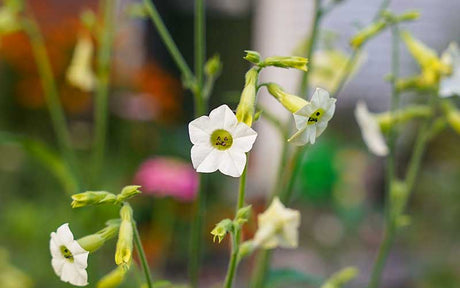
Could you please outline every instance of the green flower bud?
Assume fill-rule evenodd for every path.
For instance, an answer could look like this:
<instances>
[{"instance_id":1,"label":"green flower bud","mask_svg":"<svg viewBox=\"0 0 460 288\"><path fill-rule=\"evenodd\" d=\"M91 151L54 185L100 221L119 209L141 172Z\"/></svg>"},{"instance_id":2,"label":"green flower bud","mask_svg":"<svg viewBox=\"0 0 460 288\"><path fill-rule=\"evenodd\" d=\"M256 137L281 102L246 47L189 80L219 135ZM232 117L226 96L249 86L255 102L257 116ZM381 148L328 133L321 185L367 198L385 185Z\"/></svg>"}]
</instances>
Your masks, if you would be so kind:
<instances>
[{"instance_id":1,"label":"green flower bud","mask_svg":"<svg viewBox=\"0 0 460 288\"><path fill-rule=\"evenodd\" d=\"M359 48L366 42L370 39L377 35L387 27L387 22L386 22L382 20L381 21L375 22L370 25L359 32L350 40L350 44L354 50Z\"/></svg>"},{"instance_id":2,"label":"green flower bud","mask_svg":"<svg viewBox=\"0 0 460 288\"><path fill-rule=\"evenodd\" d=\"M118 236L118 240L116 246L115 263L120 266L127 270L130 266L132 258L133 242L133 228L132 209L129 204L125 203L120 210L121 223Z\"/></svg>"},{"instance_id":3,"label":"green flower bud","mask_svg":"<svg viewBox=\"0 0 460 288\"><path fill-rule=\"evenodd\" d=\"M214 237L213 238L214 243L215 241L217 236L219 243L220 243L228 232L233 231L233 221L229 219L224 219L220 221L211 232L211 233Z\"/></svg>"},{"instance_id":4,"label":"green flower bud","mask_svg":"<svg viewBox=\"0 0 460 288\"><path fill-rule=\"evenodd\" d=\"M81 13L80 18L81 21L87 29L91 31L95 26L97 22L97 18L95 14L92 10L88 9L86 9Z\"/></svg>"},{"instance_id":5,"label":"green flower bud","mask_svg":"<svg viewBox=\"0 0 460 288\"><path fill-rule=\"evenodd\" d=\"M260 67L273 66L283 68L292 68L300 70L307 72L308 70L307 66L308 60L307 58L294 56L272 56L274 57L269 57L265 59L262 63L259 64Z\"/></svg>"},{"instance_id":6,"label":"green flower bud","mask_svg":"<svg viewBox=\"0 0 460 288\"><path fill-rule=\"evenodd\" d=\"M359 272L359 270L354 267L347 267L337 272L330 277L321 287L322 288L338 288L342 287L347 283L356 277Z\"/></svg>"},{"instance_id":7,"label":"green flower bud","mask_svg":"<svg viewBox=\"0 0 460 288\"><path fill-rule=\"evenodd\" d=\"M7 1L13 3L9 6L7 2L3 7L0 7L0 35L4 35L15 32L21 29L21 24L18 17L19 9L19 8L14 5L13 1Z\"/></svg>"},{"instance_id":8,"label":"green flower bud","mask_svg":"<svg viewBox=\"0 0 460 288\"><path fill-rule=\"evenodd\" d=\"M142 187L141 186L135 185L128 185L130 186L125 186L120 193L120 194L117 195L117 201L121 203L121 202L125 201L130 198L138 194L143 193L138 189Z\"/></svg>"},{"instance_id":9,"label":"green flower bud","mask_svg":"<svg viewBox=\"0 0 460 288\"><path fill-rule=\"evenodd\" d=\"M216 54L212 57L206 62L204 70L207 76L210 77L216 77L221 73L222 67L222 63L218 54Z\"/></svg>"},{"instance_id":10,"label":"green flower bud","mask_svg":"<svg viewBox=\"0 0 460 288\"><path fill-rule=\"evenodd\" d=\"M77 208L92 205L106 204L107 203L112 204L117 203L117 196L109 192L103 191L88 191L86 192L72 195L71 197L73 200L71 204L72 208Z\"/></svg>"},{"instance_id":11,"label":"green flower bud","mask_svg":"<svg viewBox=\"0 0 460 288\"><path fill-rule=\"evenodd\" d=\"M390 212L393 223L395 223L397 220L402 214L407 202L408 197L408 193L407 186L404 182L395 180L390 185L390 203L391 210Z\"/></svg>"},{"instance_id":12,"label":"green flower bud","mask_svg":"<svg viewBox=\"0 0 460 288\"><path fill-rule=\"evenodd\" d=\"M252 68L246 73L245 78L245 86L242 92L236 113L236 116L239 122L242 122L246 124L251 127L253 122L254 116L256 97L256 93L258 77L259 72L256 68Z\"/></svg>"},{"instance_id":13,"label":"green flower bud","mask_svg":"<svg viewBox=\"0 0 460 288\"><path fill-rule=\"evenodd\" d=\"M269 83L266 85L268 92L273 96L288 110L292 113L296 112L308 104L308 101L307 101L300 97L286 93L280 86L274 83Z\"/></svg>"},{"instance_id":14,"label":"green flower bud","mask_svg":"<svg viewBox=\"0 0 460 288\"><path fill-rule=\"evenodd\" d=\"M123 282L125 274L126 274L126 270L120 267L117 267L117 268L113 270L98 281L96 288L113 288L117 287Z\"/></svg>"},{"instance_id":15,"label":"green flower bud","mask_svg":"<svg viewBox=\"0 0 460 288\"><path fill-rule=\"evenodd\" d=\"M238 210L235 219L235 223L240 226L247 222L249 220L251 213L252 206L250 205L248 205Z\"/></svg>"},{"instance_id":16,"label":"green flower bud","mask_svg":"<svg viewBox=\"0 0 460 288\"><path fill-rule=\"evenodd\" d=\"M396 22L399 22L412 21L416 20L420 18L420 13L421 12L413 10L415 11L408 11L396 17Z\"/></svg>"},{"instance_id":17,"label":"green flower bud","mask_svg":"<svg viewBox=\"0 0 460 288\"><path fill-rule=\"evenodd\" d=\"M120 219L112 219L107 222L105 228L95 233L81 238L77 240L77 241L82 248L91 253L95 251L101 247L106 241L114 237L117 233L119 229L120 225Z\"/></svg>"},{"instance_id":18,"label":"green flower bud","mask_svg":"<svg viewBox=\"0 0 460 288\"><path fill-rule=\"evenodd\" d=\"M376 119L379 124L382 131L389 131L390 128L395 125L405 123L413 119L418 118L424 118L431 117L433 113L431 108L429 106L421 105L412 105L399 110L394 112L395 113L388 112L377 114L375 114Z\"/></svg>"},{"instance_id":19,"label":"green flower bud","mask_svg":"<svg viewBox=\"0 0 460 288\"><path fill-rule=\"evenodd\" d=\"M261 57L259 53L256 51L249 50L245 50L246 56L242 58L256 65L258 65L260 62Z\"/></svg>"},{"instance_id":20,"label":"green flower bud","mask_svg":"<svg viewBox=\"0 0 460 288\"><path fill-rule=\"evenodd\" d=\"M250 240L242 243L240 246L238 257L238 261L239 261L244 258L251 255L257 247L252 240Z\"/></svg>"}]
</instances>

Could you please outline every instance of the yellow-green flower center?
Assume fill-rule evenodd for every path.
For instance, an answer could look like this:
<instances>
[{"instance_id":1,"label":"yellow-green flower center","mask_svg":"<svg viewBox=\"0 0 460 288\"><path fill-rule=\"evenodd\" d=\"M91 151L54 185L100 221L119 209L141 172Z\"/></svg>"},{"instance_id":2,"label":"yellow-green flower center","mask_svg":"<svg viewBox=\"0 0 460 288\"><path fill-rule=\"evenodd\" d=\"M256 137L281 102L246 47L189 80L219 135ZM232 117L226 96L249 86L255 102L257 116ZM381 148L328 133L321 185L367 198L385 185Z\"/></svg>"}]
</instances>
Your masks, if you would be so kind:
<instances>
[{"instance_id":1,"label":"yellow-green flower center","mask_svg":"<svg viewBox=\"0 0 460 288\"><path fill-rule=\"evenodd\" d=\"M73 254L71 252L66 246L62 245L61 247L60 245L60 251L64 258L66 258L69 262L73 263L74 261Z\"/></svg>"},{"instance_id":2,"label":"yellow-green flower center","mask_svg":"<svg viewBox=\"0 0 460 288\"><path fill-rule=\"evenodd\" d=\"M315 124L319 122L322 117L325 113L325 110L321 108L319 108L313 112L308 119L308 125Z\"/></svg>"},{"instance_id":3,"label":"yellow-green flower center","mask_svg":"<svg viewBox=\"0 0 460 288\"><path fill-rule=\"evenodd\" d=\"M223 129L219 129L214 131L211 135L210 142L211 140L211 145L215 148L219 150L225 150L229 149L232 145L233 141L231 134L227 131Z\"/></svg>"}]
</instances>

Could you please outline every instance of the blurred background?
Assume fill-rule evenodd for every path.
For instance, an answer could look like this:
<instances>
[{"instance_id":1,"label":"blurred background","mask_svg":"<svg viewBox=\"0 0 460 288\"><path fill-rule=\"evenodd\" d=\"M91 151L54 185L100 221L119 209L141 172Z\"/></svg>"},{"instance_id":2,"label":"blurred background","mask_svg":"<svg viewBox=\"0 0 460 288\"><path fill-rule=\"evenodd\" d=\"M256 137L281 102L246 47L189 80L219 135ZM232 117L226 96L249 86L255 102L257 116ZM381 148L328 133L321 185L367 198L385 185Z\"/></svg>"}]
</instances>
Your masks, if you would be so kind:
<instances>
[{"instance_id":1,"label":"blurred background","mask_svg":"<svg viewBox=\"0 0 460 288\"><path fill-rule=\"evenodd\" d=\"M176 283L187 283L187 260L193 203L197 187L197 175L191 166L187 125L193 118L193 96L183 89L179 72L149 20L133 19L127 11L131 1L117 1L115 47L109 99L109 126L104 173L97 186L81 187L85 190L107 190L117 193L125 185L142 184L144 193L133 201L135 215L155 279L169 279ZM361 273L348 287L365 287L382 236L385 183L385 161L368 153L353 115L354 105L359 98L365 100L373 113L389 109L390 85L383 79L390 71L390 36L388 31L366 45L360 66L339 97L336 114L325 132L311 148L301 167L292 207L301 211L302 217L299 248L294 250L275 250L273 269L293 268L321 279L346 266L357 266ZM0 131L35 141L11 141L11 137L0 137L0 282L18 278L6 287L68 287L55 276L50 263L49 234L67 221L77 238L99 230L107 219L117 217L117 209L109 207L71 209L69 196L62 184L42 163L57 161L43 146L57 152L57 146L28 38L22 33L2 35L0 50ZM402 288L415 287L460 288L460 190L460 148L458 135L448 129L429 144L408 210L412 223L397 237L384 274L382 287ZM312 17L313 0L207 0L207 58L218 52L224 65L210 100L210 110L224 103L236 108L249 64L242 58L246 49L258 50L263 56L282 55L298 55L308 39ZM77 151L79 167L85 180L91 178L91 151L93 140L93 95L68 84L65 77L78 36L83 30L79 15L87 8L97 12L98 2L92 0L28 0L43 33L71 134L73 148ZM215 287L225 276L230 244L226 238L221 244L212 243L211 230L220 219L232 216L237 194L237 180L214 172L208 178L206 221L203 233L204 249L201 287ZM421 11L421 20L403 26L426 44L441 53L451 41L460 41L460 1L407 0L394 2L390 7L396 14L412 8ZM251 238L256 229L256 214L262 212L276 174L280 145L277 133L263 118L254 125L260 136L251 156L248 181L247 202L253 205L255 212L244 231L244 237ZM332 48L350 55L349 38L370 22L380 3L376 0L346 0L325 17L320 29L318 51ZM154 0L161 15L188 63L193 64L193 0ZM89 286L116 266L112 261L115 242L114 240L89 259ZM297 91L301 74L297 71L266 69L261 76L262 81L276 81L293 94ZM398 170L403 174L412 149L417 126L410 123L398 140L397 156ZM417 73L419 67L401 44L401 71L406 76ZM255 260L250 258L241 263L236 287L245 287ZM263 90L258 97L267 110L290 119L288 115ZM306 287L272 282L270 287ZM134 280L142 277L140 271L129 274ZM410 101L416 95L404 94L403 101ZM126 281L125 288L136 282Z\"/></svg>"}]
</instances>

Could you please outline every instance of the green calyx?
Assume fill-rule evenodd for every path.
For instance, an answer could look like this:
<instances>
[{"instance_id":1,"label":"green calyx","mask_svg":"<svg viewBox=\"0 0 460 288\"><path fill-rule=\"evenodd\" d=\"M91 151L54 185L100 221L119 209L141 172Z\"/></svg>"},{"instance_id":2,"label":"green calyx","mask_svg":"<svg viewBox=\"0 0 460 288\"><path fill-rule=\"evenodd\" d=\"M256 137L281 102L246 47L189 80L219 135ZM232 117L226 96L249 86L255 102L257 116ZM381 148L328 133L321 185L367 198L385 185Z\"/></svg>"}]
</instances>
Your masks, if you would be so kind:
<instances>
[{"instance_id":1,"label":"green calyx","mask_svg":"<svg viewBox=\"0 0 460 288\"><path fill-rule=\"evenodd\" d=\"M223 129L219 129L214 131L211 135L210 141L212 146L213 147L219 150L225 150L230 149L233 143L233 138L231 134L227 131Z\"/></svg>"}]
</instances>

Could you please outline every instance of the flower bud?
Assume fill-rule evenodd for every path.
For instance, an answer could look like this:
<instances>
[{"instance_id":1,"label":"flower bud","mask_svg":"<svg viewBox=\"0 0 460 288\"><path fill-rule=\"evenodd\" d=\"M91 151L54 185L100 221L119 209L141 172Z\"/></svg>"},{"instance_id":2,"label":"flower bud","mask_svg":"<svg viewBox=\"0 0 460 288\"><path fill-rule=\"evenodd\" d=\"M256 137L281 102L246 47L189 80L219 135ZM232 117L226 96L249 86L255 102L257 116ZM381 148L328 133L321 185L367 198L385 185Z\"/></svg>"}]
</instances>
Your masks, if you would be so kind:
<instances>
[{"instance_id":1,"label":"flower bud","mask_svg":"<svg viewBox=\"0 0 460 288\"><path fill-rule=\"evenodd\" d=\"M232 221L229 219L224 219L220 221L211 232L211 233L214 237L213 238L213 242L215 242L217 236L218 239L219 244L220 243L228 232L233 231L233 221Z\"/></svg>"},{"instance_id":2,"label":"flower bud","mask_svg":"<svg viewBox=\"0 0 460 288\"><path fill-rule=\"evenodd\" d=\"M131 263L132 258L133 242L133 238L132 209L129 204L125 203L120 210L121 223L118 236L118 240L116 246L115 263L120 266L127 270Z\"/></svg>"},{"instance_id":3,"label":"flower bud","mask_svg":"<svg viewBox=\"0 0 460 288\"><path fill-rule=\"evenodd\" d=\"M91 31L95 26L97 22L97 18L95 14L92 10L88 9L85 9L80 15L80 19L83 24L87 29Z\"/></svg>"},{"instance_id":4,"label":"flower bud","mask_svg":"<svg viewBox=\"0 0 460 288\"><path fill-rule=\"evenodd\" d=\"M0 35L4 35L15 32L21 29L21 25L20 21L18 17L19 7L15 7L15 5L10 5L6 4L2 7L0 7ZM11 2L16 2L14 1L8 1Z\"/></svg>"},{"instance_id":5,"label":"flower bud","mask_svg":"<svg viewBox=\"0 0 460 288\"><path fill-rule=\"evenodd\" d=\"M252 240L248 241L246 241L240 245L238 257L238 261L239 261L244 258L251 255L257 247L256 246Z\"/></svg>"},{"instance_id":6,"label":"flower bud","mask_svg":"<svg viewBox=\"0 0 460 288\"><path fill-rule=\"evenodd\" d=\"M396 17L396 21L399 22L412 21L416 20L420 18L420 13L421 12L413 10L415 11L407 11L404 13Z\"/></svg>"},{"instance_id":7,"label":"flower bud","mask_svg":"<svg viewBox=\"0 0 460 288\"><path fill-rule=\"evenodd\" d=\"M350 44L354 50L359 48L366 42L377 35L387 27L387 22L386 22L382 20L381 21L375 22L370 25L359 32L350 40Z\"/></svg>"},{"instance_id":8,"label":"flower bud","mask_svg":"<svg viewBox=\"0 0 460 288\"><path fill-rule=\"evenodd\" d=\"M457 110L451 110L447 115L447 120L451 127L459 134L460 134L460 112Z\"/></svg>"},{"instance_id":9,"label":"flower bud","mask_svg":"<svg viewBox=\"0 0 460 288\"><path fill-rule=\"evenodd\" d=\"M206 62L204 70L207 76L210 77L216 77L221 73L222 67L222 63L218 54L216 54L212 57Z\"/></svg>"},{"instance_id":10,"label":"flower bud","mask_svg":"<svg viewBox=\"0 0 460 288\"><path fill-rule=\"evenodd\" d=\"M92 41L90 37L86 35L79 37L76 45L71 63L66 73L67 81L74 86L86 92L89 92L93 90L96 84L96 77L92 69L92 60L94 47Z\"/></svg>"},{"instance_id":11,"label":"flower bud","mask_svg":"<svg viewBox=\"0 0 460 288\"><path fill-rule=\"evenodd\" d=\"M143 193L138 189L142 187L138 185L128 185L130 186L125 186L122 190L117 196L117 201L121 203L121 202L125 201L130 198L138 194Z\"/></svg>"},{"instance_id":12,"label":"flower bud","mask_svg":"<svg viewBox=\"0 0 460 288\"><path fill-rule=\"evenodd\" d=\"M113 219L108 221L105 228L95 233L81 238L77 240L77 241L82 248L91 253L95 251L101 247L106 241L114 237L117 233L120 226L120 219Z\"/></svg>"},{"instance_id":13,"label":"flower bud","mask_svg":"<svg viewBox=\"0 0 460 288\"><path fill-rule=\"evenodd\" d=\"M256 51L249 50L245 50L246 56L245 55L244 59L256 65L258 65L260 62L261 57L259 53Z\"/></svg>"},{"instance_id":14,"label":"flower bud","mask_svg":"<svg viewBox=\"0 0 460 288\"><path fill-rule=\"evenodd\" d=\"M394 112L395 113L387 112L374 115L382 131L389 131L390 128L395 125L408 122L409 121L416 118L426 118L432 116L433 113L431 107L424 105L413 105L409 106Z\"/></svg>"},{"instance_id":15,"label":"flower bud","mask_svg":"<svg viewBox=\"0 0 460 288\"><path fill-rule=\"evenodd\" d=\"M342 287L348 282L355 278L359 272L359 270L354 267L347 267L337 272L330 277L321 287L322 288L338 288Z\"/></svg>"},{"instance_id":16,"label":"flower bud","mask_svg":"<svg viewBox=\"0 0 460 288\"><path fill-rule=\"evenodd\" d=\"M286 93L280 86L274 83L268 83L266 86L269 93L273 96L288 110L293 113L297 112L299 110L309 103L307 101L300 97Z\"/></svg>"},{"instance_id":17,"label":"flower bud","mask_svg":"<svg viewBox=\"0 0 460 288\"><path fill-rule=\"evenodd\" d=\"M258 77L259 72L256 68L252 68L246 73L245 78L245 86L242 92L238 106L236 112L236 116L239 122L242 122L251 127L253 122L254 116L256 96L256 93Z\"/></svg>"},{"instance_id":18,"label":"flower bud","mask_svg":"<svg viewBox=\"0 0 460 288\"><path fill-rule=\"evenodd\" d=\"M308 70L307 66L308 60L307 58L295 56L275 56L271 57L265 58L263 62L259 64L260 67L273 66L283 68L292 68L300 70L307 72Z\"/></svg>"},{"instance_id":19,"label":"flower bud","mask_svg":"<svg viewBox=\"0 0 460 288\"><path fill-rule=\"evenodd\" d=\"M247 222L249 220L251 213L252 206L250 205L248 205L238 210L235 219L235 223L240 226Z\"/></svg>"},{"instance_id":20,"label":"flower bud","mask_svg":"<svg viewBox=\"0 0 460 288\"><path fill-rule=\"evenodd\" d=\"M407 186L404 182L395 180L395 181L391 182L390 187L390 196L391 218L393 222L394 223L395 223L397 219L401 216L406 205L408 197L408 193Z\"/></svg>"},{"instance_id":21,"label":"flower bud","mask_svg":"<svg viewBox=\"0 0 460 288\"><path fill-rule=\"evenodd\" d=\"M117 196L109 192L103 191L88 191L86 192L72 195L71 197L73 200L71 204L72 208L77 208L86 206L91 205L105 204L108 203L112 204L117 202Z\"/></svg>"},{"instance_id":22,"label":"flower bud","mask_svg":"<svg viewBox=\"0 0 460 288\"><path fill-rule=\"evenodd\" d=\"M117 268L113 270L101 278L97 284L96 288L113 288L117 287L123 282L126 271L121 267L117 267Z\"/></svg>"}]
</instances>

